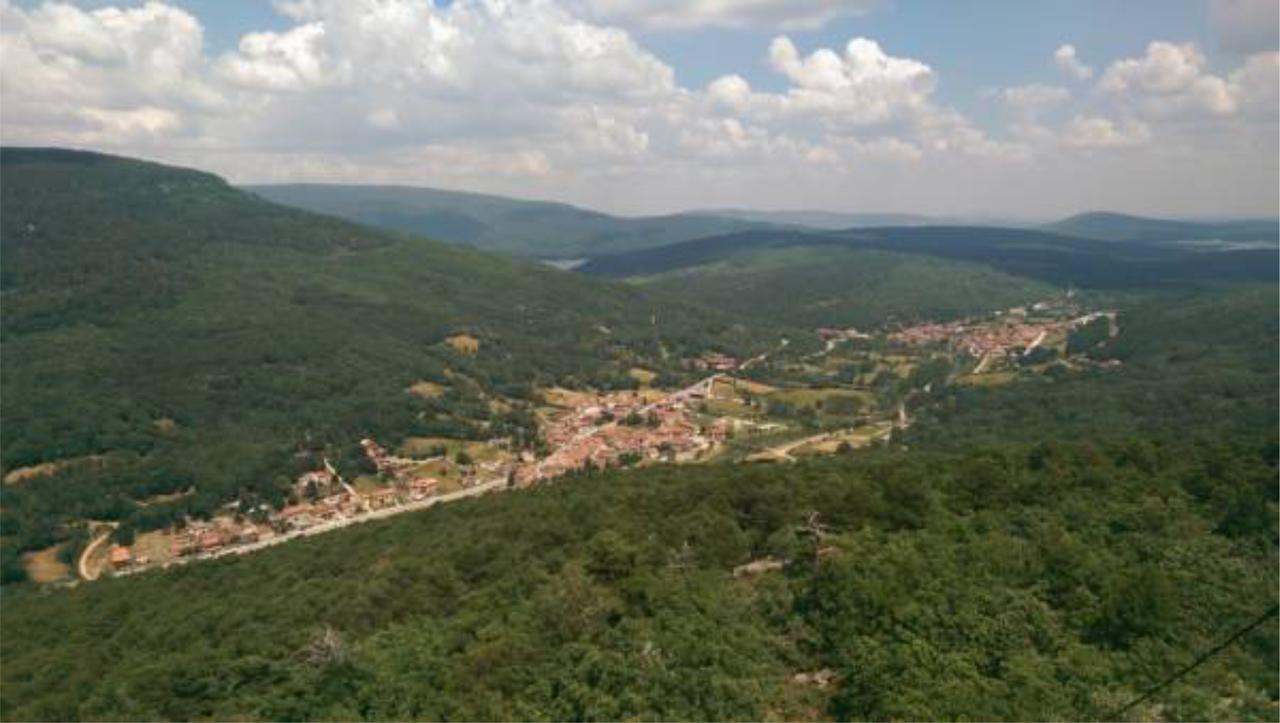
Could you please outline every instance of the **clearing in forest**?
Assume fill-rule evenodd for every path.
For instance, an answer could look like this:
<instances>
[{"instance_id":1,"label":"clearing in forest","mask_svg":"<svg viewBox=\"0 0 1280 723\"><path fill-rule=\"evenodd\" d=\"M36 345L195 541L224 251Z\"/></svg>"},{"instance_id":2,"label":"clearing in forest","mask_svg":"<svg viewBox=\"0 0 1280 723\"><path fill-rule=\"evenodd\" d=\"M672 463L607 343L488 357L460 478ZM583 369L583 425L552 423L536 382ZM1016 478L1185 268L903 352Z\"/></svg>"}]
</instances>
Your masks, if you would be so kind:
<instances>
[{"instance_id":1,"label":"clearing in forest","mask_svg":"<svg viewBox=\"0 0 1280 723\"><path fill-rule=\"evenodd\" d=\"M445 387L439 383L423 380L421 380L408 387L408 392L424 399L436 399L443 395Z\"/></svg>"},{"instance_id":2,"label":"clearing in forest","mask_svg":"<svg viewBox=\"0 0 1280 723\"><path fill-rule=\"evenodd\" d=\"M445 339L445 343L458 352L469 355L473 355L479 352L480 345L480 341L475 337L468 334L455 334Z\"/></svg>"},{"instance_id":3,"label":"clearing in forest","mask_svg":"<svg viewBox=\"0 0 1280 723\"><path fill-rule=\"evenodd\" d=\"M42 584L54 582L72 577L71 568L58 558L58 554L68 543L64 542L38 551L22 554L22 561L28 577L34 582Z\"/></svg>"}]
</instances>

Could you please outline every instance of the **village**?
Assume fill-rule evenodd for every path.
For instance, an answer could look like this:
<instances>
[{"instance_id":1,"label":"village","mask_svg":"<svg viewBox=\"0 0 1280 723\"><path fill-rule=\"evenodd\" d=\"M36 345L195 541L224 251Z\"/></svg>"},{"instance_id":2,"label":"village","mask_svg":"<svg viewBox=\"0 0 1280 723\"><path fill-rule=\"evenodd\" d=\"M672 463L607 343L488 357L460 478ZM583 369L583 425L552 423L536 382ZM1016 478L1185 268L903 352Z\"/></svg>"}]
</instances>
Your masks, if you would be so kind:
<instances>
[{"instance_id":1,"label":"village","mask_svg":"<svg viewBox=\"0 0 1280 723\"><path fill-rule=\"evenodd\" d=\"M708 397L719 373L671 394L624 392L578 396L570 407L547 422L542 434L552 451L540 460L528 451L510 455L504 439L482 443L495 453L489 461L472 460L445 485L433 460L396 456L372 438L360 442L366 457L387 484L360 492L325 459L323 468L305 473L295 480L293 494L298 502L275 511L265 506L248 515L226 514L205 521L189 520L181 530L154 533L143 543L86 548L80 564L83 578L95 579L101 571L86 570L95 552L114 574L130 574L146 569L256 550L301 536L425 507L437 502L515 487L527 487L589 467L602 468L660 461L694 461L712 453L726 438L726 424L697 425L689 406ZM164 538L165 545L156 545L156 537ZM726 356L717 360L723 368Z\"/></svg>"},{"instance_id":2,"label":"village","mask_svg":"<svg viewBox=\"0 0 1280 723\"><path fill-rule=\"evenodd\" d=\"M1108 335L1114 338L1118 333L1115 311L1100 311L1077 315L1074 308L1049 302L1039 302L1028 307L1019 307L997 312L989 318L977 320L964 320L946 323L927 323L901 329L887 334L890 341L908 345L942 344L952 351L966 354L979 361L973 373L980 374L996 362L1012 360L1029 355L1036 349L1049 343L1061 347L1070 333L1096 320L1106 318L1109 324Z\"/></svg>"},{"instance_id":3,"label":"village","mask_svg":"<svg viewBox=\"0 0 1280 723\"><path fill-rule=\"evenodd\" d=\"M881 442L910 423L901 400L880 406L867 388L871 374L827 387L771 385L745 378L750 366L766 361L767 354L743 362L723 353L710 352L685 362L686 368L710 374L677 391L643 388L610 392L547 390L547 403L538 418L544 454L512 449L509 440L428 440L430 449L421 455L406 444L395 454L373 439L360 440L361 450L377 476L345 480L329 460L294 480L290 504L278 510L263 505L247 514L234 510L207 520L187 520L181 529L144 533L131 545L111 544L108 529L86 548L79 561L80 576L91 580L106 572L116 575L253 551L300 537L489 492L535 486L578 471L664 463L695 463L720 458L734 450L748 461L791 461L804 454L823 453ZM875 368L904 378L935 349L977 361L965 374L979 376L998 363L1012 362L1045 344L1063 347L1070 332L1100 318L1108 319L1110 337L1119 333L1114 312L1081 313L1079 309L1056 301L995 312L986 318L914 325L870 334L853 329L818 328L815 335L826 344L821 352L778 361L777 368L836 376L835 370L852 359L874 357ZM891 351L875 354L852 351L847 342L867 342L877 339ZM774 410L806 407L820 411L802 421L778 417ZM836 419L841 408L858 411Z\"/></svg>"}]
</instances>

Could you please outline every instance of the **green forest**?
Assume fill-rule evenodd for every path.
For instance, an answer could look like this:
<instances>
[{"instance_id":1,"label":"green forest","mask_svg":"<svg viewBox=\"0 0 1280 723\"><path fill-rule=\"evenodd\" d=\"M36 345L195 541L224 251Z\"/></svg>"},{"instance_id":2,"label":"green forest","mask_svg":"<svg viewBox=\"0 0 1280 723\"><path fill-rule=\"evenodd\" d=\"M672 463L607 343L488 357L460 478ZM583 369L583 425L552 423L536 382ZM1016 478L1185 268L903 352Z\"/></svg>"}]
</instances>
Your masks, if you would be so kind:
<instances>
[{"instance_id":1,"label":"green forest","mask_svg":"<svg viewBox=\"0 0 1280 723\"><path fill-rule=\"evenodd\" d=\"M0 432L0 474L46 462L78 461L49 476L0 489L6 578L18 551L42 548L67 535L64 522L83 519L126 520L142 529L164 526L186 514L205 515L228 500L265 500L280 506L290 479L321 454L351 460L357 440L371 435L392 443L410 434L484 438L513 425L528 425L527 416L492 414L487 399L508 399L517 407L540 385L607 388L636 384L625 371L636 364L680 374L680 360L713 348L746 355L776 344L779 327L757 324L750 331L725 314L611 283L437 242L383 232L267 203L208 174L81 152L8 148L0 154L0 241L3 245L0 382L4 390L4 425ZM405 392L421 379L448 385L446 397L427 401ZM476 354L459 353L443 342L452 334L466 334L480 341ZM140 508L137 501L192 488L195 493L173 503Z\"/></svg>"},{"instance_id":2,"label":"green forest","mask_svg":"<svg viewBox=\"0 0 1280 723\"><path fill-rule=\"evenodd\" d=\"M602 253L657 247L677 242L750 228L768 227L774 224L750 221L708 213L684 213L631 218L608 215L560 203L518 200L506 197L419 187L309 184L245 186L248 191L275 202L399 232L465 243L480 249L540 258L575 259Z\"/></svg>"},{"instance_id":3,"label":"green forest","mask_svg":"<svg viewBox=\"0 0 1280 723\"><path fill-rule=\"evenodd\" d=\"M1273 437L1224 443L1124 439L1106 443L1051 442L984 447L953 454L894 451L780 467L708 466L583 476L533 491L464 503L268 550L253 556L49 593L26 589L6 593L0 714L6 719L742 719L791 718L886 719L1101 719L1266 608L1276 598L1275 442ZM1148 704L1145 714L1170 719L1270 719L1276 701L1276 632L1271 625L1248 637ZM782 570L735 578L732 568L765 555L786 562ZM817 688L796 675L831 670L839 685Z\"/></svg>"},{"instance_id":4,"label":"green forest","mask_svg":"<svg viewBox=\"0 0 1280 723\"><path fill-rule=\"evenodd\" d=\"M734 719L755 718L920 719L1105 719L1275 603L1277 578L1275 287L1210 289L1145 300L1127 313L1121 370L1012 387L969 390L939 405L950 417L923 420L887 449L785 465L717 465L584 474L533 490L461 503L268 550L251 556L52 592L21 586L6 591L0 714L7 719L195 718L316 719ZM1276 703L1277 631L1263 625L1122 718L1272 719ZM734 576L734 568L762 558L784 562L780 570Z\"/></svg>"}]
</instances>

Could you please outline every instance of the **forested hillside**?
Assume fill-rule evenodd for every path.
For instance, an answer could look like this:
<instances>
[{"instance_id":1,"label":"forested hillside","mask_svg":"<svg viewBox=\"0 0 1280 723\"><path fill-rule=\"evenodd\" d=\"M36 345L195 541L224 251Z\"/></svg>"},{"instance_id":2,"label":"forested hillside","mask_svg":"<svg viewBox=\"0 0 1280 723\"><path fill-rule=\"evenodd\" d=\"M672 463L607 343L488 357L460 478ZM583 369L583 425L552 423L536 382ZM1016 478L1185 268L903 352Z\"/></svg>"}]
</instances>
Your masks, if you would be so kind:
<instances>
[{"instance_id":1,"label":"forested hillside","mask_svg":"<svg viewBox=\"0 0 1280 723\"><path fill-rule=\"evenodd\" d=\"M305 184L248 186L246 189L269 200L386 229L471 245L478 248L538 258L571 259L652 247L744 229L773 226L774 222L698 213L629 218L609 215L560 203L521 200L489 195L418 187Z\"/></svg>"},{"instance_id":2,"label":"forested hillside","mask_svg":"<svg viewBox=\"0 0 1280 723\"><path fill-rule=\"evenodd\" d=\"M5 560L17 549L38 549L67 533L60 523L76 519L133 520L143 528L161 526L188 513L202 514L235 498L280 503L302 455L317 453L348 460L362 436L444 435L482 438L532 423L520 405L539 384L612 386L635 384L625 371L638 362L657 369L713 347L745 354L777 343L768 330L738 327L726 316L657 298L643 291L449 245L379 231L271 204L203 173L88 153L8 148L0 154L0 250L3 254L0 370L5 420L0 435L0 473L52 462L58 471L2 488ZM439 384L444 396L428 400L405 391L420 380ZM171 504L139 505L151 495L192 491Z\"/></svg>"},{"instance_id":3,"label":"forested hillside","mask_svg":"<svg viewBox=\"0 0 1280 723\"><path fill-rule=\"evenodd\" d=\"M897 322L944 319L1015 306L1062 291L1050 284L1009 274L981 264L917 256L894 252L823 244L741 249L712 262L665 273L632 278L644 290L676 298L687 298L709 306L747 311L755 318L810 327L851 325L865 327Z\"/></svg>"},{"instance_id":4,"label":"forested hillside","mask_svg":"<svg viewBox=\"0 0 1280 723\"><path fill-rule=\"evenodd\" d=\"M1254 242L1275 245L1280 238L1280 226L1275 219L1208 222L1159 219L1147 218L1115 213L1094 212L1075 215L1045 226L1046 230L1086 238L1126 242L1180 242L1193 241Z\"/></svg>"},{"instance_id":5,"label":"forested hillside","mask_svg":"<svg viewBox=\"0 0 1280 723\"><path fill-rule=\"evenodd\" d=\"M571 478L533 490L447 506L246 556L50 593L22 587L6 592L0 713L5 719L146 718L584 719L588 718L1091 719L1272 719L1276 704L1277 629L1271 619L1131 711L1122 707L1275 605L1277 578L1276 287L1271 285L1141 298L1121 309L1120 367L918 403L910 433L886 449L788 465L668 466ZM733 572L752 560L782 561L777 571Z\"/></svg>"},{"instance_id":6,"label":"forested hillside","mask_svg":"<svg viewBox=\"0 0 1280 723\"><path fill-rule=\"evenodd\" d=\"M857 229L824 233L796 230L756 230L677 243L658 248L596 257L577 269L584 274L629 279L642 287L703 304L746 311L758 318L810 325L863 324L956 316L1022 303L1055 289L1083 288L1115 293L1194 288L1203 283L1274 281L1276 249L1196 249L1152 243L1119 244L1028 229L967 226L924 226Z\"/></svg>"}]
</instances>

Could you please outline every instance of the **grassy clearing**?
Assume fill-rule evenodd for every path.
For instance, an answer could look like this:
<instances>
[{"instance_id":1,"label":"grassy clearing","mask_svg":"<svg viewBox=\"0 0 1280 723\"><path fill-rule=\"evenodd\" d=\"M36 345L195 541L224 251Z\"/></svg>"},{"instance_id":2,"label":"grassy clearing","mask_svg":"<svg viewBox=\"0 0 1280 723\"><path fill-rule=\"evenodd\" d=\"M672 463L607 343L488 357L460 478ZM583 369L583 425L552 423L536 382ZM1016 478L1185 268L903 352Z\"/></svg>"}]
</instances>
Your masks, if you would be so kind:
<instances>
[{"instance_id":1,"label":"grassy clearing","mask_svg":"<svg viewBox=\"0 0 1280 723\"><path fill-rule=\"evenodd\" d=\"M572 390L561 387L550 387L539 390L539 392L545 404L557 407L568 408L591 402L597 397L594 393Z\"/></svg>"},{"instance_id":2,"label":"grassy clearing","mask_svg":"<svg viewBox=\"0 0 1280 723\"><path fill-rule=\"evenodd\" d=\"M176 420L168 417L162 417L155 419L152 423L153 427L160 433L164 435L171 435L176 431L177 427Z\"/></svg>"},{"instance_id":3,"label":"grassy clearing","mask_svg":"<svg viewBox=\"0 0 1280 723\"><path fill-rule=\"evenodd\" d=\"M832 398L850 398L857 399L864 409L870 409L874 404L874 395L869 392L841 387L818 387L814 388L780 389L765 395L768 400L806 407L814 407L820 402L825 403Z\"/></svg>"},{"instance_id":4,"label":"grassy clearing","mask_svg":"<svg viewBox=\"0 0 1280 723\"><path fill-rule=\"evenodd\" d=\"M736 399L739 395L733 379L718 378L712 383L710 391L710 397L714 399Z\"/></svg>"},{"instance_id":5,"label":"grassy clearing","mask_svg":"<svg viewBox=\"0 0 1280 723\"><path fill-rule=\"evenodd\" d=\"M856 449L867 445L876 440L883 438L892 428L892 422L882 422L874 424L861 426L802 446L792 450L792 455L797 456L836 453L842 444L847 443Z\"/></svg>"},{"instance_id":6,"label":"grassy clearing","mask_svg":"<svg viewBox=\"0 0 1280 723\"><path fill-rule=\"evenodd\" d=\"M145 557L150 564L158 563L162 564L171 560L170 543L170 536L164 532L154 531L140 534L136 536L132 551L135 560L141 561Z\"/></svg>"},{"instance_id":7,"label":"grassy clearing","mask_svg":"<svg viewBox=\"0 0 1280 723\"><path fill-rule=\"evenodd\" d=\"M744 379L734 379L733 383L739 390L743 390L751 394L758 395L767 394L776 390L776 387L760 382Z\"/></svg>"},{"instance_id":8,"label":"grassy clearing","mask_svg":"<svg viewBox=\"0 0 1280 723\"><path fill-rule=\"evenodd\" d=\"M756 417L764 415L764 411L750 406L736 399L709 399L700 406L710 415L718 417Z\"/></svg>"},{"instance_id":9,"label":"grassy clearing","mask_svg":"<svg viewBox=\"0 0 1280 723\"><path fill-rule=\"evenodd\" d=\"M471 440L463 440L440 437L411 437L406 439L399 448L397 452L400 456L415 458L425 457L440 447L445 447L447 458L452 459L462 450L476 462L487 462L498 461L508 456L504 451L482 442Z\"/></svg>"},{"instance_id":10,"label":"grassy clearing","mask_svg":"<svg viewBox=\"0 0 1280 723\"><path fill-rule=\"evenodd\" d=\"M628 375L643 386L649 386L658 375L654 372L643 368L635 367L628 370Z\"/></svg>"},{"instance_id":11,"label":"grassy clearing","mask_svg":"<svg viewBox=\"0 0 1280 723\"><path fill-rule=\"evenodd\" d=\"M106 459L98 455L88 455L64 460L47 462L11 470L3 478L3 485L12 485L35 479L50 476L68 467L84 463L101 463Z\"/></svg>"},{"instance_id":12,"label":"grassy clearing","mask_svg":"<svg viewBox=\"0 0 1280 723\"><path fill-rule=\"evenodd\" d=\"M34 552L27 553L22 556L22 562L28 576L32 581L42 584L54 582L72 577L71 567L60 561L57 556L59 552L67 543L62 543Z\"/></svg>"},{"instance_id":13,"label":"grassy clearing","mask_svg":"<svg viewBox=\"0 0 1280 723\"><path fill-rule=\"evenodd\" d=\"M382 482L375 477L368 475L360 475L353 480L351 484L359 494L364 495L371 493L383 487Z\"/></svg>"},{"instance_id":14,"label":"grassy clearing","mask_svg":"<svg viewBox=\"0 0 1280 723\"><path fill-rule=\"evenodd\" d=\"M443 395L445 391L445 387L441 384L424 380L421 380L408 387L408 392L423 399L436 399Z\"/></svg>"},{"instance_id":15,"label":"grassy clearing","mask_svg":"<svg viewBox=\"0 0 1280 723\"><path fill-rule=\"evenodd\" d=\"M468 334L456 334L445 339L445 343L459 353L470 355L475 355L480 350L480 340Z\"/></svg>"},{"instance_id":16,"label":"grassy clearing","mask_svg":"<svg viewBox=\"0 0 1280 723\"><path fill-rule=\"evenodd\" d=\"M189 489L171 493L165 494L154 495L142 500L138 500L136 504L141 507L144 507L176 501L196 493L194 487Z\"/></svg>"},{"instance_id":17,"label":"grassy clearing","mask_svg":"<svg viewBox=\"0 0 1280 723\"><path fill-rule=\"evenodd\" d=\"M1017 371L1000 371L974 375L972 374L959 377L955 380L957 384L972 386L1001 386L1011 383L1017 379L1018 375Z\"/></svg>"}]
</instances>

